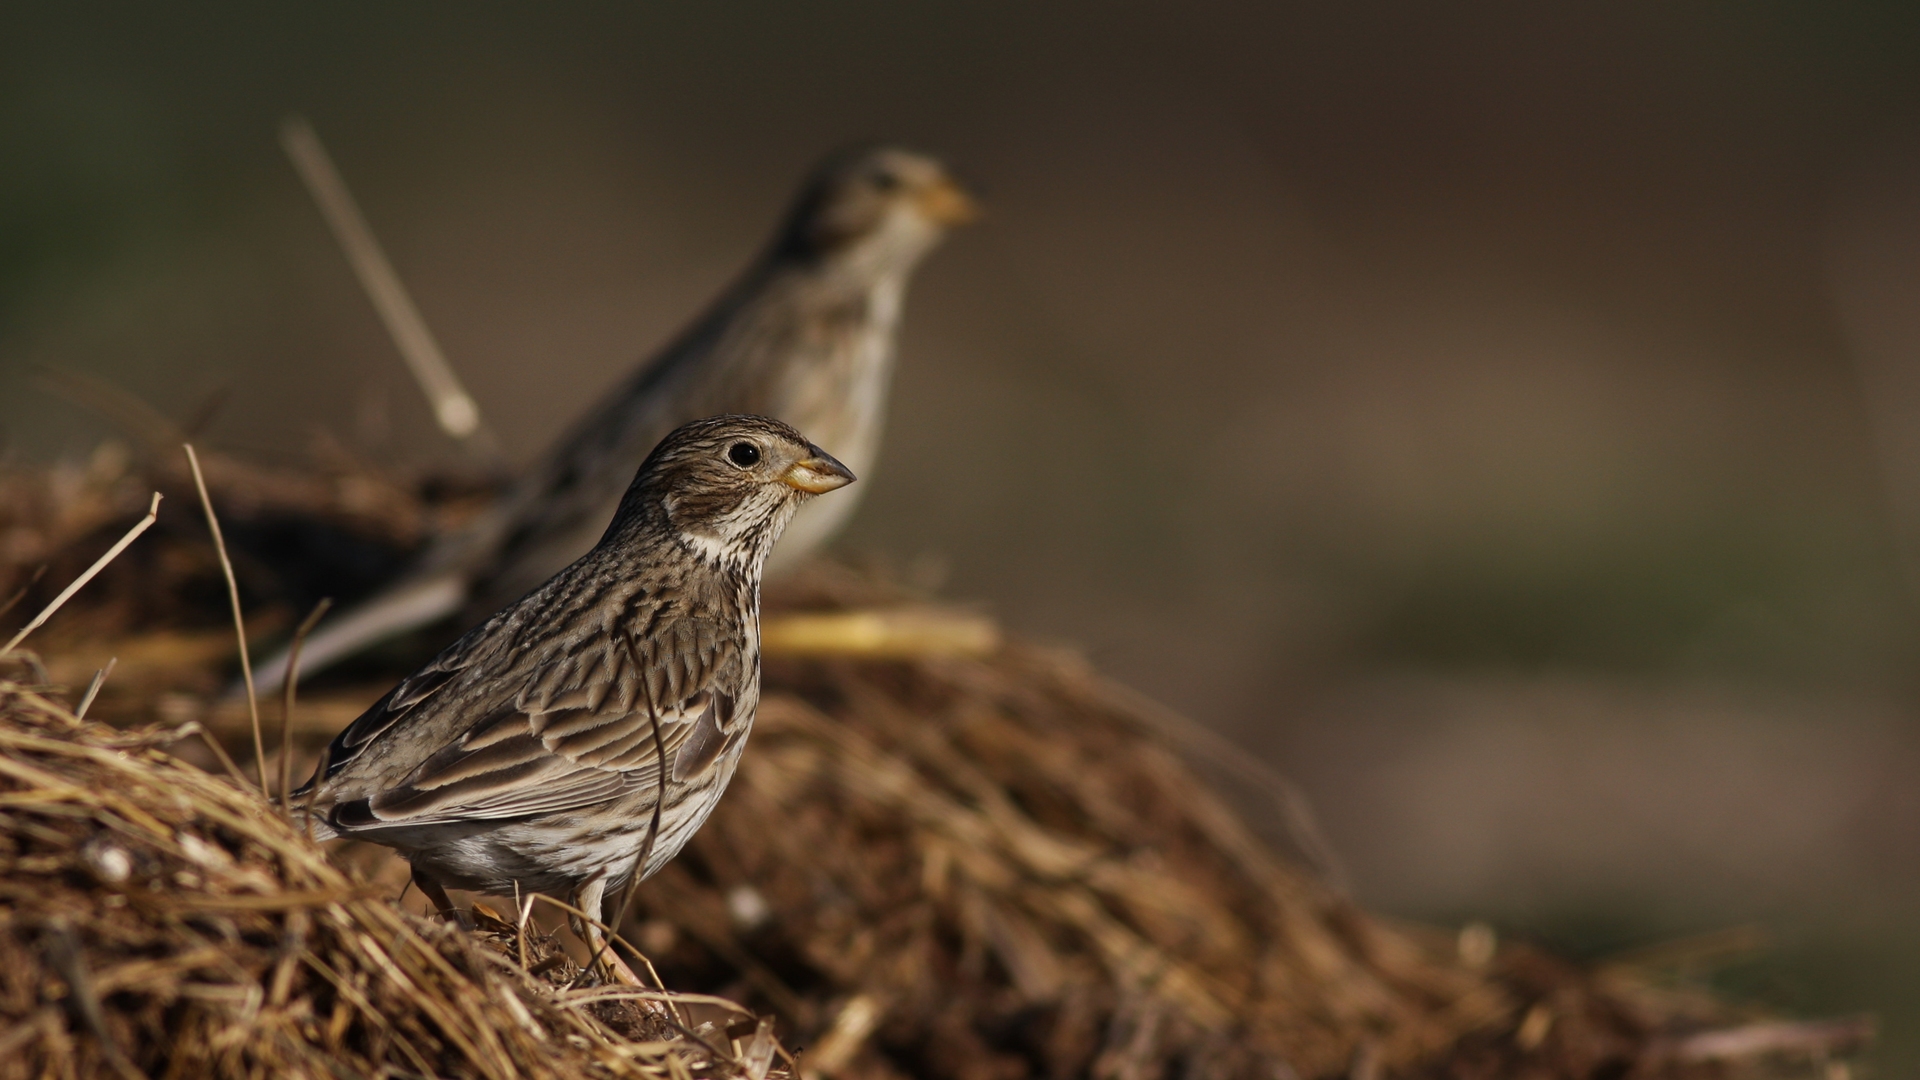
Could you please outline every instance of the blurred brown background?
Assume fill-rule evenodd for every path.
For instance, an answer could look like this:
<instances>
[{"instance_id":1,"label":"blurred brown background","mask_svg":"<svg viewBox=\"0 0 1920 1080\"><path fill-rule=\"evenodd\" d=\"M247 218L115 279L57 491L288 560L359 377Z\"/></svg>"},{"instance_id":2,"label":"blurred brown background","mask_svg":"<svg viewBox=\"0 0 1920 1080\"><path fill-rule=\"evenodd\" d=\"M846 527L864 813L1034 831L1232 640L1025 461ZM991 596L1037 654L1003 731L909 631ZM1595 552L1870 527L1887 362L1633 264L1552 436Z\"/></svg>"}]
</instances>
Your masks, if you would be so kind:
<instances>
[{"instance_id":1,"label":"blurred brown background","mask_svg":"<svg viewBox=\"0 0 1920 1080\"><path fill-rule=\"evenodd\" d=\"M285 112L311 116L509 453L522 458L700 306L759 244L799 173L825 148L877 136L947 154L984 187L993 217L934 257L910 296L887 458L841 551L884 560L989 605L1020 633L1085 645L1102 666L1265 754L1306 786L1369 906L1432 920L1477 918L1587 954L1758 920L1777 947L1722 974L1725 984L1796 1009L1882 1013L1888 1075L1920 1069L1920 553L1920 8L1902 4L1318 5L900 5L879 3L253 6L10 5L0 13L0 424L16 460L84 456L112 429L35 388L31 362L107 376L183 421L227 390L205 439L230 449L299 457L322 427L368 457L412 470L456 462L273 139Z\"/></svg>"}]
</instances>

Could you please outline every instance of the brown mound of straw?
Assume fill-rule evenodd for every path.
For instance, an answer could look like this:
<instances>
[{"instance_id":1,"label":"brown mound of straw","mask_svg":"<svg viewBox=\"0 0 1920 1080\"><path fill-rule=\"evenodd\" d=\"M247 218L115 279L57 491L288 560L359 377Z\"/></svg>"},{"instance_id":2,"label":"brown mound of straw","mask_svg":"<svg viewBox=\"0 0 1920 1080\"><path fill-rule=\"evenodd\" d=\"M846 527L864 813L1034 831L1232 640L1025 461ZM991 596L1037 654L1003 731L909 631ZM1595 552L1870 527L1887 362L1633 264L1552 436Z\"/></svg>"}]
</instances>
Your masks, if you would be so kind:
<instances>
[{"instance_id":1,"label":"brown mound of straw","mask_svg":"<svg viewBox=\"0 0 1920 1080\"><path fill-rule=\"evenodd\" d=\"M639 1077L660 1080L768 1075L769 1042L737 1059L682 1030L672 1011L642 1004L630 990L573 984L580 974L545 938L528 942L533 968L524 967L509 926L483 936L404 914L385 896L353 881L258 797L182 762L163 750L180 732L127 732L75 720L65 708L13 683L0 683L0 887L7 903L0 920L0 1077Z\"/></svg>"},{"instance_id":2,"label":"brown mound of straw","mask_svg":"<svg viewBox=\"0 0 1920 1080\"><path fill-rule=\"evenodd\" d=\"M806 1077L1067 1078L1561 1077L1816 1074L1866 1036L1865 1025L1770 1021L1661 984L1657 969L1583 970L1473 926L1458 934L1390 924L1361 911L1313 867L1323 858L1304 813L1281 797L1290 854L1275 852L1203 777L1267 783L1210 735L1056 652L1002 641L989 623L849 571L823 570L769 597L765 699L738 778L715 816L682 857L639 890L635 917L623 928L674 990L712 993L775 1016ZM618 1012L523 973L509 927L474 936L410 917L330 864L251 795L159 753L155 735L110 735L17 688L6 691L0 833L12 846L0 1076L129 1062L153 1075L582 1075L623 1070L680 1078L764 1068L768 1044L736 1060L738 1024L689 1040L689 1013ZM94 710L123 724L200 720L240 753L253 742L244 713L212 702L233 667L217 568L188 496L44 633L52 676L77 688L109 654L123 661ZM285 484L218 458L207 470L251 595L250 626L289 625L303 611L301 550L383 542L361 506L369 489L393 504L405 489L346 470ZM27 607L97 555L146 504L140 476L96 461L92 472L60 483L19 471L0 477L0 520L33 556L0 567L17 589L41 558L56 569L28 591ZM303 759L386 687L369 681L313 688L294 721L296 756ZM303 528L323 542L247 549L248 534L298 539ZM102 877L104 844L127 853L127 878ZM427 523L447 509L416 501L402 518Z\"/></svg>"},{"instance_id":3,"label":"brown mound of straw","mask_svg":"<svg viewBox=\"0 0 1920 1080\"><path fill-rule=\"evenodd\" d=\"M1790 1070L1860 1036L1860 1027L1741 1022L1731 1010L1698 997L1655 992L1640 972L1585 972L1525 947L1500 947L1483 927L1462 936L1395 926L1368 915L1306 868L1263 843L1188 762L1218 765L1225 750L1201 729L1102 678L1071 654L1012 643L981 654L858 659L815 654L770 660L755 737L730 794L688 852L639 892L643 910L627 936L659 946L650 956L670 985L717 990L791 1017L813 1049L801 1059L850 1076L1015 1080L1026 1076L1203 1077L1723 1075L1767 1055ZM902 597L845 572L819 572L777 595L785 614L901 610Z\"/></svg>"}]
</instances>

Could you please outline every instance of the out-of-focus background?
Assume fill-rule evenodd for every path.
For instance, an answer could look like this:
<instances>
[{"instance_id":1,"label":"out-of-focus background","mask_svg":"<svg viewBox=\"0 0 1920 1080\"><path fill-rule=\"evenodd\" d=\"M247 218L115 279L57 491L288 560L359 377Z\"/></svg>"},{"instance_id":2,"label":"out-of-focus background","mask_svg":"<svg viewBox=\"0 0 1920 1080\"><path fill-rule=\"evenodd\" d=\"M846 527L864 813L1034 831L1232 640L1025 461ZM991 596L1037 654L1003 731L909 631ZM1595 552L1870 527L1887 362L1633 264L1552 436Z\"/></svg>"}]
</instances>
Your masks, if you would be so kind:
<instances>
[{"instance_id":1,"label":"out-of-focus background","mask_svg":"<svg viewBox=\"0 0 1920 1080\"><path fill-rule=\"evenodd\" d=\"M992 217L933 257L910 295L887 451L842 553L881 560L995 611L1017 633L1083 645L1101 666L1268 757L1307 789L1362 901L1377 910L1450 923L1473 918L1586 955L1757 922L1774 946L1722 972L1723 984L1794 1010L1882 1014L1884 1074L1920 1070L1920 8L1816 3L968 5L862 3L674 4L11 5L0 17L0 424L15 459L83 458L114 430L35 385L33 363L104 376L186 423L219 402L202 439L230 450L299 458L323 429L363 456L407 471L458 465L273 138L284 113L310 116L511 456L521 460L693 313L760 244L798 175L826 148L878 136L947 155L985 190Z\"/></svg>"}]
</instances>

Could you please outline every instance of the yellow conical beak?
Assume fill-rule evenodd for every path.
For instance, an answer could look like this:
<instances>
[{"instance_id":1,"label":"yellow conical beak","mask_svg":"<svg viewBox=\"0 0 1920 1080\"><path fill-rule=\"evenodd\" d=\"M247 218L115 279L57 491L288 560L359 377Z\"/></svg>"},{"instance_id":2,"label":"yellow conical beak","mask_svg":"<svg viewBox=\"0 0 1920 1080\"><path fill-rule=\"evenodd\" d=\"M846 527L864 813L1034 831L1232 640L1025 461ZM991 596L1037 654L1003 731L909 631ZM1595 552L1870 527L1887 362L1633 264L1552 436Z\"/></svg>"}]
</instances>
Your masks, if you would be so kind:
<instances>
[{"instance_id":1,"label":"yellow conical beak","mask_svg":"<svg viewBox=\"0 0 1920 1080\"><path fill-rule=\"evenodd\" d=\"M983 211L977 200L956 180L944 176L920 191L917 198L919 210L925 217L942 226L950 228L969 224L980 219Z\"/></svg>"},{"instance_id":2,"label":"yellow conical beak","mask_svg":"<svg viewBox=\"0 0 1920 1080\"><path fill-rule=\"evenodd\" d=\"M853 473L843 464L816 446L809 444L810 456L790 466L781 476L781 480L795 489L811 494L822 494L846 486L856 479Z\"/></svg>"}]
</instances>

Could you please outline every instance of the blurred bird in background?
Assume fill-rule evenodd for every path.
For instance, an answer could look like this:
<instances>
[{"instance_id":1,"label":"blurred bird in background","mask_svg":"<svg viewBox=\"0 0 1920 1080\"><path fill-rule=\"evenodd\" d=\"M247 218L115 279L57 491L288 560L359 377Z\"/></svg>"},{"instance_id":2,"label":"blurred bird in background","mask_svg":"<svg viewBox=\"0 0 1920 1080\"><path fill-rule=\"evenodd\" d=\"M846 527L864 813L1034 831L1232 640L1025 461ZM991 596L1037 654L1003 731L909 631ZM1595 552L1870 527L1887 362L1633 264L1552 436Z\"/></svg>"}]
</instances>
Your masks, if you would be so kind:
<instances>
[{"instance_id":1,"label":"blurred bird in background","mask_svg":"<svg viewBox=\"0 0 1920 1080\"><path fill-rule=\"evenodd\" d=\"M492 506L469 524L436 540L394 583L320 627L303 647L302 669L310 674L381 641L459 614L475 619L523 595L590 548L615 510L629 479L649 449L676 427L698 418L728 413L769 415L805 431L857 473L867 474L877 458L905 289L914 269L951 229L977 217L976 201L939 160L893 146L837 154L814 172L765 252L702 316L579 420ZM832 536L852 512L857 499L848 497L810 508L794 521L768 570L773 574L800 561ZM255 682L265 692L285 680L288 657L284 650L259 667Z\"/></svg>"},{"instance_id":2,"label":"blurred bird in background","mask_svg":"<svg viewBox=\"0 0 1920 1080\"><path fill-rule=\"evenodd\" d=\"M688 424L670 434L642 465L598 545L548 582L465 635L376 703L332 741L317 775L290 798L307 809L316 837L352 836L393 847L411 862L415 881L443 912L451 911L447 886L501 895L568 894L587 915L599 919L605 892L656 872L697 831L721 796L743 749L759 697L759 587L766 557L802 502L853 482L851 471L785 424L757 416L721 416ZM599 952L598 932L585 925L580 929Z\"/></svg>"}]
</instances>

